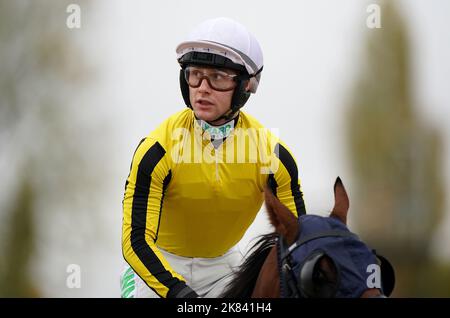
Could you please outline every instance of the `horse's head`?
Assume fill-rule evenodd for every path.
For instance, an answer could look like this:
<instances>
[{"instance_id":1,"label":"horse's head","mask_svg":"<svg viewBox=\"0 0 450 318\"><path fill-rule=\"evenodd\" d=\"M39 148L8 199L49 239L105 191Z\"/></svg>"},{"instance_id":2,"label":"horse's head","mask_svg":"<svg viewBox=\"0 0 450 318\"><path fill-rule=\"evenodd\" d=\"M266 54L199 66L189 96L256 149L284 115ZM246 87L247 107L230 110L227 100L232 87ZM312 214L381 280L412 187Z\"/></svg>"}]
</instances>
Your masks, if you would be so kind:
<instances>
[{"instance_id":1,"label":"horse's head","mask_svg":"<svg viewBox=\"0 0 450 318\"><path fill-rule=\"evenodd\" d=\"M378 297L389 296L394 286L394 273L392 268L385 258L378 255L347 228L346 224L349 201L346 191L341 181L338 177L334 185L335 205L329 217L323 217L315 215L302 215L297 219L272 193L269 189L265 190L266 205L270 220L279 236L276 246L270 251L260 272L253 291L252 297Z\"/></svg>"}]
</instances>

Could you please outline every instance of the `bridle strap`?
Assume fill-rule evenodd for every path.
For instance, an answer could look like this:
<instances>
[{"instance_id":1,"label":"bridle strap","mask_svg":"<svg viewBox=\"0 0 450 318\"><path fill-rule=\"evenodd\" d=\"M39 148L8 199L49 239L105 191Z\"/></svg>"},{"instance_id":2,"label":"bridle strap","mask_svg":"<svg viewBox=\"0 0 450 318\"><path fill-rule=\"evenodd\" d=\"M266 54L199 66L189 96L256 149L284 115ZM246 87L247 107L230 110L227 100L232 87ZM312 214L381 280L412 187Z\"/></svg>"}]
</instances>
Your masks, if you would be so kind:
<instances>
[{"instance_id":1,"label":"bridle strap","mask_svg":"<svg viewBox=\"0 0 450 318\"><path fill-rule=\"evenodd\" d=\"M302 245L310 241L321 238L328 237L351 237L355 238L359 240L359 237L353 233L347 231L337 230L326 230L328 231L324 231L317 233L312 234L298 240L286 249L286 251L285 255L282 255L282 260L288 256L296 249Z\"/></svg>"},{"instance_id":2,"label":"bridle strap","mask_svg":"<svg viewBox=\"0 0 450 318\"><path fill-rule=\"evenodd\" d=\"M283 243L283 239L281 235L278 236L277 245L277 258L278 268L280 280L280 293L283 298L288 296L287 295L287 290L286 285L287 283L285 279L284 266L282 260L282 256L281 254L284 249Z\"/></svg>"},{"instance_id":3,"label":"bridle strap","mask_svg":"<svg viewBox=\"0 0 450 318\"><path fill-rule=\"evenodd\" d=\"M279 235L277 243L277 255L279 267L280 287L280 293L283 298L293 297L294 298L301 296L298 289L296 286L296 280L293 274L293 272L288 261L281 258L281 254L285 249L283 236Z\"/></svg>"}]
</instances>

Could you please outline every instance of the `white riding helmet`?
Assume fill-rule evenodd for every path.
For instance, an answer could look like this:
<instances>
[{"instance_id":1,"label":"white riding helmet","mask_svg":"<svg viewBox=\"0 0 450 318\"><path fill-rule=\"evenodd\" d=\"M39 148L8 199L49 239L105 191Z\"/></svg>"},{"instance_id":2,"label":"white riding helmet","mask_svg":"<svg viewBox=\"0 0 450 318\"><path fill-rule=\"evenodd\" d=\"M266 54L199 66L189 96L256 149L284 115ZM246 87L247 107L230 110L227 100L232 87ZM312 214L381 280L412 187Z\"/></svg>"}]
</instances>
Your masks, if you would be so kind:
<instances>
[{"instance_id":1,"label":"white riding helmet","mask_svg":"<svg viewBox=\"0 0 450 318\"><path fill-rule=\"evenodd\" d=\"M246 75L245 81L240 81L235 91L232 102L232 110L234 112L244 105L251 93L255 93L259 83L263 66L263 56L261 48L257 40L244 26L237 22L228 18L221 17L208 20L197 26L188 36L185 41L181 42L176 48L177 58L182 68L189 64L203 64L212 66L229 68L237 70ZM188 107L191 107L189 100L189 93L187 85L180 72L180 83L184 100ZM245 89L246 79L250 81L249 93Z\"/></svg>"},{"instance_id":2,"label":"white riding helmet","mask_svg":"<svg viewBox=\"0 0 450 318\"><path fill-rule=\"evenodd\" d=\"M263 66L263 54L260 45L256 39L244 26L237 22L228 18L222 17L211 19L204 22L197 26L188 36L186 40L178 45L176 49L177 60L187 53L193 51L211 53L223 56L229 59L233 62L244 66L250 76L260 72ZM251 93L256 92L260 76L251 77Z\"/></svg>"}]
</instances>

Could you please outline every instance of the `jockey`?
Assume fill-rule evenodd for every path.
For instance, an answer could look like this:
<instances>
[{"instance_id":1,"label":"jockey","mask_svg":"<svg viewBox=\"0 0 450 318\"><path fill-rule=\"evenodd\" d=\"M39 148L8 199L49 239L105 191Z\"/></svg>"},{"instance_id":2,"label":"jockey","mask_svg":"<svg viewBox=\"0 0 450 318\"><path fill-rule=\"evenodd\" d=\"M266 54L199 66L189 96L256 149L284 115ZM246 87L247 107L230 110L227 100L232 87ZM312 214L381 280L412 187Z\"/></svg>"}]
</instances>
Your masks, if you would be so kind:
<instances>
[{"instance_id":1,"label":"jockey","mask_svg":"<svg viewBox=\"0 0 450 318\"><path fill-rule=\"evenodd\" d=\"M126 182L123 206L122 249L125 262L121 277L122 297L161 297L166 298L219 297L229 280L234 267L239 265L243 257L237 245L255 218L263 203L263 188L268 185L281 202L296 216L305 214L305 207L301 190L296 162L287 146L251 116L241 111L251 94L257 91L263 68L263 55L257 40L240 24L228 18L216 18L204 22L194 29L185 41L179 44L176 49L178 63L181 67L179 80L182 95L187 108L171 116L141 141L134 154L129 175Z\"/></svg>"}]
</instances>

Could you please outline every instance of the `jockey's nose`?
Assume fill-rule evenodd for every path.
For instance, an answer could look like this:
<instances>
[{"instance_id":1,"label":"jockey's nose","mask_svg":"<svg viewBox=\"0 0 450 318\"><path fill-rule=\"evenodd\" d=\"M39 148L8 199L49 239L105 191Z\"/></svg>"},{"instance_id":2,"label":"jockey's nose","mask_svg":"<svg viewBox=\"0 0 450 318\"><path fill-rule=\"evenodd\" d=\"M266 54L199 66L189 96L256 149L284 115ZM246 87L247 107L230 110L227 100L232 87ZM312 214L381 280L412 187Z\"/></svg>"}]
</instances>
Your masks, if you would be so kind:
<instances>
[{"instance_id":1,"label":"jockey's nose","mask_svg":"<svg viewBox=\"0 0 450 318\"><path fill-rule=\"evenodd\" d=\"M198 88L199 92L209 92L211 91L211 87L210 87L207 79L206 78L202 78L204 79L201 79L201 82L199 87Z\"/></svg>"}]
</instances>

